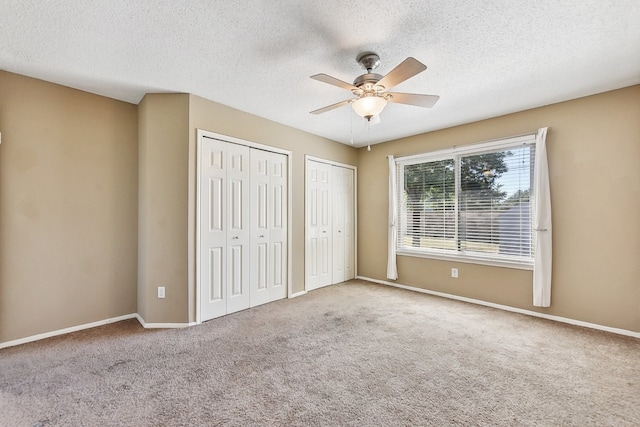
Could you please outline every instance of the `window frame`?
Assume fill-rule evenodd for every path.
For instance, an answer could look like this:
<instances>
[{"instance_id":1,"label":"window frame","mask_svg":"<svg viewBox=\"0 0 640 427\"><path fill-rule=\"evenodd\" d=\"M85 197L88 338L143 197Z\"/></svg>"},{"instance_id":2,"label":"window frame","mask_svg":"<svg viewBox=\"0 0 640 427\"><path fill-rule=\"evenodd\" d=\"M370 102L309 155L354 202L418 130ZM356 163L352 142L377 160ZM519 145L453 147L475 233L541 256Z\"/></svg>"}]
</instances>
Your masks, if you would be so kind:
<instances>
[{"instance_id":1,"label":"window frame","mask_svg":"<svg viewBox=\"0 0 640 427\"><path fill-rule=\"evenodd\" d=\"M529 134L519 136L477 143L440 150L395 158L397 181L396 195L397 205L397 218L403 218L403 213L407 212L402 202L404 191L404 166L453 159L455 167L454 179L455 189L455 240L458 240L458 226L460 175L460 158L467 156L476 155L512 149L525 146L531 146L535 151L536 139L536 134ZM536 235L534 231L535 215L535 185L532 183L530 191L530 206L531 240L533 248L532 255L528 260L517 256L488 254L485 256L478 252L471 253L457 250L446 250L430 248L417 249L400 245L400 237L407 235L404 224L407 220L399 220L398 229L398 238L395 243L397 255L493 266L527 270L533 270L536 246Z\"/></svg>"}]
</instances>

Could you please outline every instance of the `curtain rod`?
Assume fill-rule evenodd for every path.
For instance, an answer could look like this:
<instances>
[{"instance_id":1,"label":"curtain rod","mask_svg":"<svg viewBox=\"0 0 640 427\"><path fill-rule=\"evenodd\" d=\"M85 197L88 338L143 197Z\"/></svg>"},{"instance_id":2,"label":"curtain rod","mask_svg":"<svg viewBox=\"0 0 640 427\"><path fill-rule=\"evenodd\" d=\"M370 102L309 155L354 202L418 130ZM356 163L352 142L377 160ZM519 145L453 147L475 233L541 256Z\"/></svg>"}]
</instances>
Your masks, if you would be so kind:
<instances>
[{"instance_id":1,"label":"curtain rod","mask_svg":"<svg viewBox=\"0 0 640 427\"><path fill-rule=\"evenodd\" d=\"M496 142L503 140L522 137L527 136L536 136L539 130L540 129L533 131L519 134L502 137L493 139L474 142L468 143L469 144L453 145L452 148L454 148L473 144L480 144Z\"/></svg>"},{"instance_id":2,"label":"curtain rod","mask_svg":"<svg viewBox=\"0 0 640 427\"><path fill-rule=\"evenodd\" d=\"M434 150L434 152L449 150L455 150L456 148L463 147L470 145L481 144L496 142L508 139L523 137L528 136L536 136L540 129L544 129L544 126L534 131L513 135L488 140L472 142L465 144L458 145L454 145L449 148ZM394 156L394 158L400 157L401 158L406 158L414 156L418 156L427 153L418 153L416 154L409 154L397 155L391 154L387 156Z\"/></svg>"}]
</instances>

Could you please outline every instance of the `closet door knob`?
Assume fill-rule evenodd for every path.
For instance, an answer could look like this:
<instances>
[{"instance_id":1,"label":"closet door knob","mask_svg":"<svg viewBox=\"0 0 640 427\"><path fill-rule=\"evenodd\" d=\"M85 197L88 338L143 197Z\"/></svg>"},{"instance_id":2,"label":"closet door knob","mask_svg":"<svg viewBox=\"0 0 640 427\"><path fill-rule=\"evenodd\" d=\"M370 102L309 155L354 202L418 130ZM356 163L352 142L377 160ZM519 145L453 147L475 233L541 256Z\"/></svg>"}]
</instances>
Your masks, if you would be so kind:
<instances>
[{"instance_id":1,"label":"closet door knob","mask_svg":"<svg viewBox=\"0 0 640 427\"><path fill-rule=\"evenodd\" d=\"M231 238L233 239L239 239L239 237L238 236L234 236L234 237Z\"/></svg>"}]
</instances>

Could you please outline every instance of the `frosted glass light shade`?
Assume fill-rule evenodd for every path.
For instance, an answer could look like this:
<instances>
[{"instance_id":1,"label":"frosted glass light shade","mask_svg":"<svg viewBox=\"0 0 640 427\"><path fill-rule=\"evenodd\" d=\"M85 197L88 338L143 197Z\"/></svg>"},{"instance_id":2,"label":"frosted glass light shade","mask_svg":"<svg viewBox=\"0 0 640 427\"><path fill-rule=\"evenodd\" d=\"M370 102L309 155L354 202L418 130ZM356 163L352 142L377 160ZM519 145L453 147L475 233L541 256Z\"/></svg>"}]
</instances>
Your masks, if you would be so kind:
<instances>
[{"instance_id":1,"label":"frosted glass light shade","mask_svg":"<svg viewBox=\"0 0 640 427\"><path fill-rule=\"evenodd\" d=\"M380 114L386 106L387 102L386 100L380 97L376 96L365 96L352 103L352 107L355 112L360 116L364 118L371 117Z\"/></svg>"}]
</instances>

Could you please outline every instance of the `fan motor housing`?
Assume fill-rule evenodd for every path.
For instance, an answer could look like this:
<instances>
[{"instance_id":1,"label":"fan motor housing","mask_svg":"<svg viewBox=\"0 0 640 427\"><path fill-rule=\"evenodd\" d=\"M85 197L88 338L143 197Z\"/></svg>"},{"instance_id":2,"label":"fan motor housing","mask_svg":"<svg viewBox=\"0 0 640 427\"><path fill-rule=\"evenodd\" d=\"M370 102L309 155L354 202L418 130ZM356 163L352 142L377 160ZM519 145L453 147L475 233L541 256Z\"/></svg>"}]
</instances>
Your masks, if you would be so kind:
<instances>
[{"instance_id":1,"label":"fan motor housing","mask_svg":"<svg viewBox=\"0 0 640 427\"><path fill-rule=\"evenodd\" d=\"M372 87L373 86L379 81L383 78L383 76L379 74L372 73L368 73L360 76L359 76L354 80L353 85L359 88L369 83Z\"/></svg>"}]
</instances>

